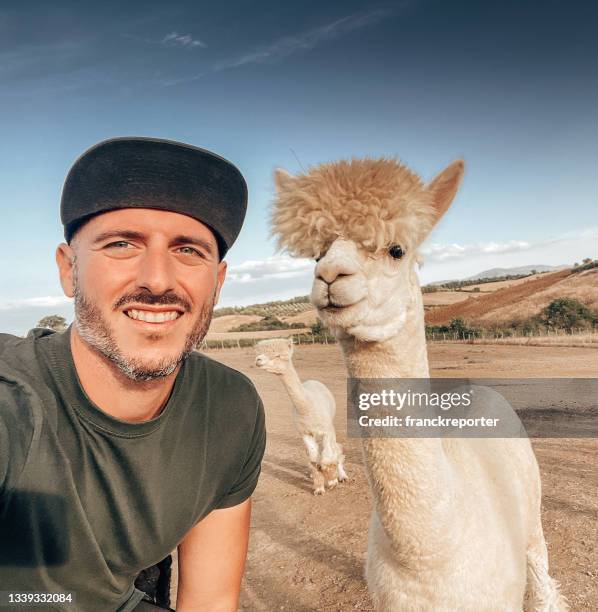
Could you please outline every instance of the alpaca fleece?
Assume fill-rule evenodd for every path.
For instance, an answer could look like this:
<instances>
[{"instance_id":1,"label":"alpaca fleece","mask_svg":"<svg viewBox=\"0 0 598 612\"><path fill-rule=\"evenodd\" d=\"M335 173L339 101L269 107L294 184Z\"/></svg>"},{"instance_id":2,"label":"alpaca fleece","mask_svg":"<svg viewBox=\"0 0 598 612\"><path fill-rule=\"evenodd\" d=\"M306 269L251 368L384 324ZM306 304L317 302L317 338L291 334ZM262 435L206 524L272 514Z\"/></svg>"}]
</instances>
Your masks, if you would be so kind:
<instances>
[{"instance_id":1,"label":"alpaca fleece","mask_svg":"<svg viewBox=\"0 0 598 612\"><path fill-rule=\"evenodd\" d=\"M434 210L431 197L419 176L393 158L370 159L366 158L325 163L311 169L304 174L293 176L277 171L278 192L274 201L271 222L271 234L278 237L278 247L297 257L318 258L325 252L333 241L340 236L350 239L374 255L395 244L407 250L415 247L434 225Z\"/></svg>"}]
</instances>

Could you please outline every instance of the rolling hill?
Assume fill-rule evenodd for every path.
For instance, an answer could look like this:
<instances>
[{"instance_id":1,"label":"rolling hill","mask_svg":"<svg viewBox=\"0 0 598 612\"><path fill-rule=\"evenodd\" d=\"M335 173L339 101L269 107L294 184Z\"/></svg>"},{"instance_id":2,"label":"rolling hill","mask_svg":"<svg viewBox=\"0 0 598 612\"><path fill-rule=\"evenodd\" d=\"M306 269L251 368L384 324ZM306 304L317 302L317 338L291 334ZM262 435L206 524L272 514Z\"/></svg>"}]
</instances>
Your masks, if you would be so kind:
<instances>
[{"instance_id":1,"label":"rolling hill","mask_svg":"<svg viewBox=\"0 0 598 612\"><path fill-rule=\"evenodd\" d=\"M598 267L579 270L569 268L535 274L520 278L472 284L453 290L440 290L423 294L426 322L430 325L443 325L456 318L461 318L472 324L483 327L488 325L525 319L538 313L554 299L564 297L575 298L593 309L598 309ZM224 313L234 311L214 318L207 338L221 338L243 323L257 322L266 316L275 316L287 324L300 323L305 325L304 331L317 321L316 311L303 296L292 300L253 305L245 308L223 309ZM500 272L499 276L522 273L523 268L487 270L476 277L492 278L491 272ZM247 332L256 337L276 335L276 331L264 332ZM549 266L533 266L539 272ZM301 333L303 330L289 330L288 333Z\"/></svg>"},{"instance_id":2,"label":"rolling hill","mask_svg":"<svg viewBox=\"0 0 598 612\"><path fill-rule=\"evenodd\" d=\"M444 324L455 318L462 318L475 324L494 323L527 318L539 312L553 300L562 297L575 298L591 308L598 308L598 268L576 273L570 268L551 273L546 273L512 282L507 286L485 294L480 293L474 298L471 293L466 300L429 309L426 313L426 323L434 325Z\"/></svg>"}]
</instances>

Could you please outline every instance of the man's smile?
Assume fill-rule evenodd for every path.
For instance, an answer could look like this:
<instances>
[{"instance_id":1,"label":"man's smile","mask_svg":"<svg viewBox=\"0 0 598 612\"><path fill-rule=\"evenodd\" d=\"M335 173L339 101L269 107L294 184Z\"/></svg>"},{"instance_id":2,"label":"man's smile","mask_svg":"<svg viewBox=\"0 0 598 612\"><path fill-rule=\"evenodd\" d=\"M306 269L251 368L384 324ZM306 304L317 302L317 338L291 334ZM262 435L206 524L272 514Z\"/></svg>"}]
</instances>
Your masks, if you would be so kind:
<instances>
[{"instance_id":1,"label":"man's smile","mask_svg":"<svg viewBox=\"0 0 598 612\"><path fill-rule=\"evenodd\" d=\"M175 309L153 309L129 308L123 311L130 319L147 323L158 324L162 324L174 321L182 316L183 312Z\"/></svg>"}]
</instances>

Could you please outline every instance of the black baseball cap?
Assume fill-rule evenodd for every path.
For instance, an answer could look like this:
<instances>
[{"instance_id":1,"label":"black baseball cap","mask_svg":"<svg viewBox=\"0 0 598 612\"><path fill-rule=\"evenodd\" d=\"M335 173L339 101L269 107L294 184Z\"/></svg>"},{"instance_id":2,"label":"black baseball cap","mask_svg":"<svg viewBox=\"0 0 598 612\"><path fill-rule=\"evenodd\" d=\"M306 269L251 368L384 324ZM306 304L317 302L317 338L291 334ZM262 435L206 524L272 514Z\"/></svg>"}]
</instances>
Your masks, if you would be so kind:
<instances>
[{"instance_id":1,"label":"black baseball cap","mask_svg":"<svg viewBox=\"0 0 598 612\"><path fill-rule=\"evenodd\" d=\"M74 234L84 223L97 214L123 208L149 208L167 210L187 215L201 221L212 230L218 243L221 260L239 235L245 217L247 202L247 185L240 171L229 161L211 151L180 142L147 137L120 137L103 141L86 150L73 164L64 183L61 201L61 216L66 240L69 244Z\"/></svg>"}]
</instances>

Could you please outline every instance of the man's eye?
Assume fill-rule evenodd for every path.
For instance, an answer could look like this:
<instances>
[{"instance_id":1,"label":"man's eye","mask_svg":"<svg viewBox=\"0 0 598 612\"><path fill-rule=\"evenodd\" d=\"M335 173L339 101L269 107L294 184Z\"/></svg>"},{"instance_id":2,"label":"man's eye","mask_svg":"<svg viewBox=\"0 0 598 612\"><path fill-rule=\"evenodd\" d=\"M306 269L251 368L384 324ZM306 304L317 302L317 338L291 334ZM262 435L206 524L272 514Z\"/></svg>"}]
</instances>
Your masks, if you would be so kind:
<instances>
[{"instance_id":1,"label":"man's eye","mask_svg":"<svg viewBox=\"0 0 598 612\"><path fill-rule=\"evenodd\" d=\"M121 248L126 248L132 245L126 241L117 241L106 245L106 248L110 248L114 247Z\"/></svg>"},{"instance_id":2,"label":"man's eye","mask_svg":"<svg viewBox=\"0 0 598 612\"><path fill-rule=\"evenodd\" d=\"M179 252L186 254L197 255L195 256L203 257L203 255L201 252L194 248L189 246L184 246L186 247L181 247L179 248Z\"/></svg>"}]
</instances>

